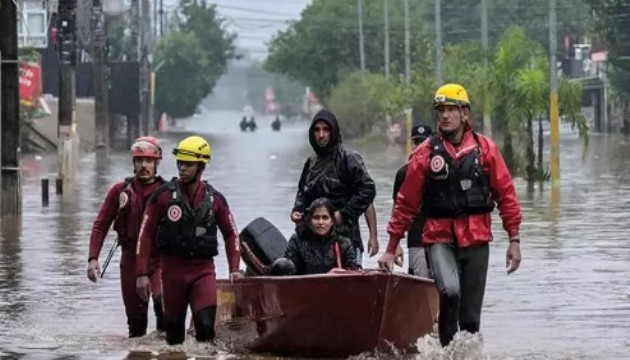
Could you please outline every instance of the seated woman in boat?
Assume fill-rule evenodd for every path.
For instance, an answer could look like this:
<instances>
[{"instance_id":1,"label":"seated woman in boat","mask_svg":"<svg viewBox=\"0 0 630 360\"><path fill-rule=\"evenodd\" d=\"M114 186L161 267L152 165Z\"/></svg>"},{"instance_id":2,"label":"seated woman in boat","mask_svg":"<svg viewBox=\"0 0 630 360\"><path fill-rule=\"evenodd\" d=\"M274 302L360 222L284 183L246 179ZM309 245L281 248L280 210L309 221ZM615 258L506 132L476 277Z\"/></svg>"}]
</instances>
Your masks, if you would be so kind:
<instances>
[{"instance_id":1,"label":"seated woman in boat","mask_svg":"<svg viewBox=\"0 0 630 360\"><path fill-rule=\"evenodd\" d=\"M348 238L337 235L333 218L335 210L331 202L325 198L319 198L312 203L305 213L304 221L290 238L283 258L277 259L271 267L271 275L289 275L294 274L299 275L333 273L343 273L349 270L360 270L361 266L356 261L352 244Z\"/></svg>"}]
</instances>

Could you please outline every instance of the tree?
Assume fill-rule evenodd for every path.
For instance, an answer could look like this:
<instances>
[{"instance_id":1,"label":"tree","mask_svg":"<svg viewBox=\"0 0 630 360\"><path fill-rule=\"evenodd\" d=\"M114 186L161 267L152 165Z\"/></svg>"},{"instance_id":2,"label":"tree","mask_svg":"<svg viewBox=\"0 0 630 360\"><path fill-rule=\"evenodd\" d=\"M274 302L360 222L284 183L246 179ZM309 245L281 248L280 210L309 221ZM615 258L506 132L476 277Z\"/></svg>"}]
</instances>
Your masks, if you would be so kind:
<instances>
[{"instance_id":1,"label":"tree","mask_svg":"<svg viewBox=\"0 0 630 360\"><path fill-rule=\"evenodd\" d=\"M517 111L520 111L526 123L525 144L526 142L526 178L529 190L533 191L536 179L538 178L542 181L544 171L543 167L542 152L543 147L542 126L542 118L547 113L549 98L548 65L547 60L544 56L535 56L526 67L518 71L517 80L518 97L519 99ZM535 163L534 142L534 134L533 123L536 118L539 122L538 155L538 167Z\"/></svg>"},{"instance_id":2,"label":"tree","mask_svg":"<svg viewBox=\"0 0 630 360\"><path fill-rule=\"evenodd\" d=\"M211 93L220 77L227 71L227 62L235 57L234 44L237 35L228 31L226 27L226 21L218 15L215 4L208 4L208 0L179 0L179 11L177 19L178 25L178 30L187 33L194 33L198 39L200 47L204 52L207 59L206 66L197 73L204 78L204 85L202 89L207 95Z\"/></svg>"},{"instance_id":3,"label":"tree","mask_svg":"<svg viewBox=\"0 0 630 360\"><path fill-rule=\"evenodd\" d=\"M356 138L370 132L374 126L385 126L386 109L383 102L374 92L374 89L392 89L393 85L386 80L382 75L376 74L366 74L359 72L355 72L347 77L332 90L329 101L330 108L336 115L339 120L342 133L343 136L349 139Z\"/></svg>"},{"instance_id":4,"label":"tree","mask_svg":"<svg viewBox=\"0 0 630 360\"><path fill-rule=\"evenodd\" d=\"M516 74L522 69L526 68L536 57L545 56L541 45L529 38L523 29L518 27L514 27L507 30L500 39L493 57L489 76L491 95L494 100L493 113L494 122L493 126L503 132L503 155L510 172L515 174L520 172L518 155L515 150L513 139L521 127L522 117L520 106L522 101L518 96L519 92Z\"/></svg>"},{"instance_id":5,"label":"tree","mask_svg":"<svg viewBox=\"0 0 630 360\"><path fill-rule=\"evenodd\" d=\"M543 165L543 145L542 122L549 112L550 89L548 60L544 51L538 43L526 35L523 29L515 27L508 30L501 39L495 53L492 65L490 69L492 95L495 100L494 114L504 121L504 155L511 172L519 174L523 172L518 153L525 152L525 168L524 174L531 191L536 181L542 182L546 177L547 172ZM561 120L578 128L585 146L588 144L588 128L586 118L581 114L582 88L581 83L568 79L561 79L559 91L559 100ZM538 134L538 160L537 165L534 147L534 133L533 124L537 119L539 123ZM516 149L522 150L517 153Z\"/></svg>"},{"instance_id":6,"label":"tree","mask_svg":"<svg viewBox=\"0 0 630 360\"><path fill-rule=\"evenodd\" d=\"M286 75L312 88L320 98L327 98L333 86L340 82L344 77L360 68L358 15L356 0L315 0L302 13L300 20L293 22L287 29L276 34L269 44L269 55L264 65L268 71ZM366 69L373 72L383 72L384 50L383 7L381 1L364 1L364 22ZM402 2L393 2L389 1L390 35L390 56L393 72L402 71L404 64L404 27ZM412 61L427 56L426 39L419 21L423 5L418 2L412 2L410 11L412 20Z\"/></svg>"},{"instance_id":7,"label":"tree","mask_svg":"<svg viewBox=\"0 0 630 360\"><path fill-rule=\"evenodd\" d=\"M195 34L173 31L158 43L155 54L157 64L162 64L157 74L156 95L156 106L160 112L165 112L176 118L186 117L194 114L201 100L207 96L205 78L198 73L208 66L208 60Z\"/></svg>"}]
</instances>

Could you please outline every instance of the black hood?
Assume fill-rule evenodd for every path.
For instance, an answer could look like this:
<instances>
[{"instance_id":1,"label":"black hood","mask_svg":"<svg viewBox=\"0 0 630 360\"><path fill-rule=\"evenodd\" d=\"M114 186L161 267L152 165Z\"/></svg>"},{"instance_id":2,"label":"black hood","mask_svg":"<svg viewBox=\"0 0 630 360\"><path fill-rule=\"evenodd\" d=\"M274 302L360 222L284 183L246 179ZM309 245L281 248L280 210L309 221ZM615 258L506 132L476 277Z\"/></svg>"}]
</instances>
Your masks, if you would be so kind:
<instances>
[{"instance_id":1,"label":"black hood","mask_svg":"<svg viewBox=\"0 0 630 360\"><path fill-rule=\"evenodd\" d=\"M330 153L337 148L342 141L340 130L336 116L332 112L322 109L314 116L311 124L309 128L309 140L310 144L315 152L319 155L325 155ZM330 125L331 129L331 138L329 144L324 147L320 147L317 143L315 139L313 130L316 122L324 121Z\"/></svg>"}]
</instances>

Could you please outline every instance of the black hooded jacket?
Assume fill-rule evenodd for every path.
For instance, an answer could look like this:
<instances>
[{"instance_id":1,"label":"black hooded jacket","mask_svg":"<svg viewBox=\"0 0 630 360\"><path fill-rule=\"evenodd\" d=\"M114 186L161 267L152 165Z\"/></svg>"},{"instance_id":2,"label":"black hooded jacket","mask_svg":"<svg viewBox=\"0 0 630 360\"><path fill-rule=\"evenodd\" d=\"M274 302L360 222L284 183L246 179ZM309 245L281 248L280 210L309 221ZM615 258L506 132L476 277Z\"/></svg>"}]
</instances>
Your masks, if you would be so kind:
<instances>
[{"instance_id":1,"label":"black hooded jacket","mask_svg":"<svg viewBox=\"0 0 630 360\"><path fill-rule=\"evenodd\" d=\"M362 157L356 152L347 149L343 146L338 122L334 114L326 110L321 110L314 117L309 130L309 141L315 153L306 160L299 181L293 211L303 212L316 199L322 197L328 198L343 217L344 225L350 228L356 226L358 219L366 210L373 201L376 194L375 185L366 168ZM331 139L327 146L321 147L317 144L313 131L315 123L321 120L328 123L331 128ZM342 231L342 235L348 235Z\"/></svg>"},{"instance_id":2,"label":"black hooded jacket","mask_svg":"<svg viewBox=\"0 0 630 360\"><path fill-rule=\"evenodd\" d=\"M323 237L316 234L309 227L303 231L292 235L285 251L284 257L292 261L296 269L296 275L320 274L329 272L332 269L337 267L337 259L335 251L335 243L339 244L339 252L342 268L349 270L358 270L362 267L357 263L353 247L349 239L339 236L334 230L329 236Z\"/></svg>"}]
</instances>

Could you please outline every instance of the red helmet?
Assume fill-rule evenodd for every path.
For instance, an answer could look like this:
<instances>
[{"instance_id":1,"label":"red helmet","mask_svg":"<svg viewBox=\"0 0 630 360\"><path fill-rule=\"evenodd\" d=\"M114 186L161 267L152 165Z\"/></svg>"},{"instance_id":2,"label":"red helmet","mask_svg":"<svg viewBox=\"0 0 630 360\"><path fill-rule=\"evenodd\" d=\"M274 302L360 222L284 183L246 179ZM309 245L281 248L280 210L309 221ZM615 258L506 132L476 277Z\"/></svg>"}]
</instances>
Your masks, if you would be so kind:
<instances>
[{"instance_id":1,"label":"red helmet","mask_svg":"<svg viewBox=\"0 0 630 360\"><path fill-rule=\"evenodd\" d=\"M160 146L159 142L156 138L149 136L143 136L135 140L130 149L131 151L132 157L148 157L160 159L162 158L162 150Z\"/></svg>"}]
</instances>

